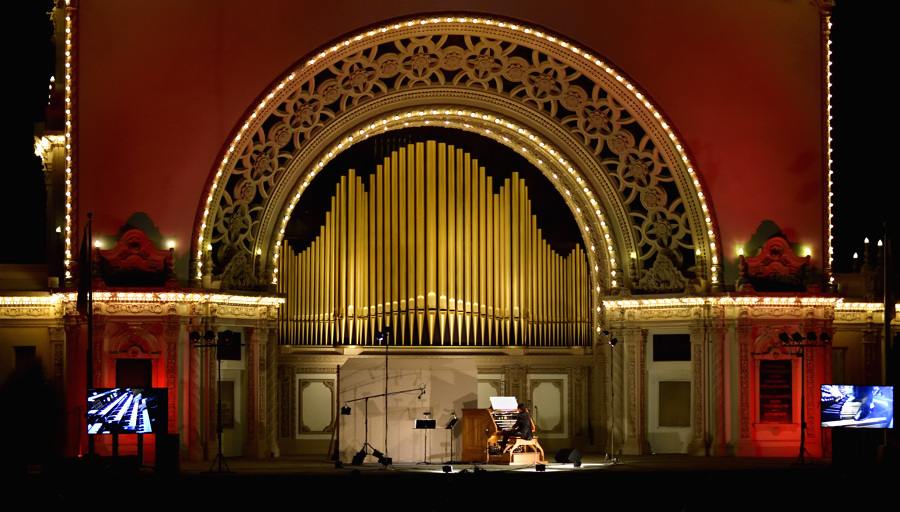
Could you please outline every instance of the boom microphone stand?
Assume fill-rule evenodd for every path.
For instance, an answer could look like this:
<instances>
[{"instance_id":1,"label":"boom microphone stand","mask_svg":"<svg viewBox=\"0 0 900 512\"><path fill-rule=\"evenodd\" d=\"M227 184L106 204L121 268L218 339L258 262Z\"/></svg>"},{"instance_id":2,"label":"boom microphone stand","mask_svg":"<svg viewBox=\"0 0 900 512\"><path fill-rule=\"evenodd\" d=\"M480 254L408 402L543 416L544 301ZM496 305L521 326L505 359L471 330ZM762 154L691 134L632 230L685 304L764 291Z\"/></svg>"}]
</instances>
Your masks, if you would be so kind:
<instances>
[{"instance_id":1,"label":"boom microphone stand","mask_svg":"<svg viewBox=\"0 0 900 512\"><path fill-rule=\"evenodd\" d=\"M365 400L365 441L360 451L355 454L352 461L352 465L361 465L365 457L370 454L367 449L371 448L372 452L371 455L375 456L383 466L388 466L392 464L392 459L387 457L368 442L368 403L369 399L384 397L406 393L419 392L421 396L425 391L424 387L392 392L385 394L379 394L366 396L359 398L345 401L340 413L344 415L349 415L351 411L348 404L356 401ZM387 415L387 409L384 414Z\"/></svg>"},{"instance_id":2,"label":"boom microphone stand","mask_svg":"<svg viewBox=\"0 0 900 512\"><path fill-rule=\"evenodd\" d=\"M610 353L610 378L611 400L611 416L612 422L610 431L611 433L611 444L610 446L611 452L606 455L605 460L610 461L614 464L619 464L623 463L615 456L614 440L615 432L615 413L614 390L614 348L618 341L616 338L610 338L610 331L603 331L604 337L605 335L611 348Z\"/></svg>"}]
</instances>

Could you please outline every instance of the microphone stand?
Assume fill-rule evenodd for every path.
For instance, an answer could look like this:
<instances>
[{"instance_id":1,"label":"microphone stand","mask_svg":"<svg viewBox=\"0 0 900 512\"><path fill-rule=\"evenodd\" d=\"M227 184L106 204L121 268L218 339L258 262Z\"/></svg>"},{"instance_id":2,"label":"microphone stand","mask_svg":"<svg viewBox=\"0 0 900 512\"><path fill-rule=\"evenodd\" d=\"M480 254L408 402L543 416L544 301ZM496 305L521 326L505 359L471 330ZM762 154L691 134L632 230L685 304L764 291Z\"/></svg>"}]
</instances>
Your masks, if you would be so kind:
<instances>
[{"instance_id":1,"label":"microphone stand","mask_svg":"<svg viewBox=\"0 0 900 512\"><path fill-rule=\"evenodd\" d=\"M389 396L420 391L420 398L425 392L425 385L424 387L373 395L370 395L355 399L345 401L344 405L361 400L366 400L365 427L365 441L363 446L356 456L363 454L363 456L371 454L367 451L367 447L372 449L371 455L378 457L383 466L388 467L393 461L379 452L368 441L368 400L374 398L385 397L386 404L388 395ZM387 416L387 409L385 409L385 416Z\"/></svg>"}]
</instances>

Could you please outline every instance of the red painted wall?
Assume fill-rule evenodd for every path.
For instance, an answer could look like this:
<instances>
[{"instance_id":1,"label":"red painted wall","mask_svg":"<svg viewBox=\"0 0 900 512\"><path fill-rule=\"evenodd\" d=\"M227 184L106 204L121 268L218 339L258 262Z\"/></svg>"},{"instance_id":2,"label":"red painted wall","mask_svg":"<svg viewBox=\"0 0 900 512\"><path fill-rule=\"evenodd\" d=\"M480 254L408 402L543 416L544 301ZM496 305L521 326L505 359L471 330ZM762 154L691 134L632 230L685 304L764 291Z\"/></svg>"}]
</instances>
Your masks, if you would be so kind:
<instances>
[{"instance_id":1,"label":"red painted wall","mask_svg":"<svg viewBox=\"0 0 900 512\"><path fill-rule=\"evenodd\" d=\"M418 1L355 1L310 3L284 0L260 2L155 0L151 2L80 2L78 40L79 212L94 211L96 234L114 234L133 212L147 212L165 236L177 236L179 257L187 259L192 225L206 179L227 136L268 84L311 50L343 34L384 19L421 12L461 10L487 12L538 23L606 57L640 84L666 113L687 144L709 188L718 217L726 260L735 257L733 244L747 242L762 220L774 220L791 241L812 245L814 266L821 268L823 212L823 100L819 13L809 0L723 2L719 0L633 1L522 0L515 2L474 0Z\"/></svg>"}]
</instances>

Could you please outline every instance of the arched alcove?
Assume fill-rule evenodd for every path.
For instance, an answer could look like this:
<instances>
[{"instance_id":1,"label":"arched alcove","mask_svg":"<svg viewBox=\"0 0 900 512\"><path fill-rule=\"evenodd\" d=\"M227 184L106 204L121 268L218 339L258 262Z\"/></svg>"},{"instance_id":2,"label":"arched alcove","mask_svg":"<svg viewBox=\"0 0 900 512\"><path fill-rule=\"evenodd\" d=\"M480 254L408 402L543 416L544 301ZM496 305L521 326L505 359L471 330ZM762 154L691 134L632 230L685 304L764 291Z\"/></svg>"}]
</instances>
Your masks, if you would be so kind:
<instances>
[{"instance_id":1,"label":"arched alcove","mask_svg":"<svg viewBox=\"0 0 900 512\"><path fill-rule=\"evenodd\" d=\"M308 185L335 155L362 139L394 129L432 124L480 133L520 152L559 189L582 232L595 292L592 302L599 311L599 296L616 294L621 287L646 293L705 292L719 288L723 276L714 211L682 140L654 102L629 78L596 53L538 27L481 15L431 15L388 22L340 38L299 62L264 92L224 145L198 209L192 253L192 281L199 285L205 275L232 289L261 289L273 284L276 254L287 220Z\"/></svg>"}]
</instances>

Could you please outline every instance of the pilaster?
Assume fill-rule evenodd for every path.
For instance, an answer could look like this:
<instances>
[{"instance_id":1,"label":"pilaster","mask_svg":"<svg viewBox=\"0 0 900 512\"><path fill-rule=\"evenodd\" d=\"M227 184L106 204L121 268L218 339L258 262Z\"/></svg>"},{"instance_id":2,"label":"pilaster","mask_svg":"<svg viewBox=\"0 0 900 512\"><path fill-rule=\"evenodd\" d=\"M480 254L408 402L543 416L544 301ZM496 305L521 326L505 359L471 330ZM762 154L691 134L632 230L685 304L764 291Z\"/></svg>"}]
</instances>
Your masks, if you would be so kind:
<instances>
[{"instance_id":1,"label":"pilaster","mask_svg":"<svg viewBox=\"0 0 900 512\"><path fill-rule=\"evenodd\" d=\"M279 456L280 452L277 440L278 415L279 406L278 401L278 386L279 382L278 373L278 363L277 359L279 338L278 337L278 329L273 327L269 327L267 339L266 376L266 388L265 392L266 406L266 428L265 432L266 442L270 456L275 457Z\"/></svg>"},{"instance_id":2,"label":"pilaster","mask_svg":"<svg viewBox=\"0 0 900 512\"><path fill-rule=\"evenodd\" d=\"M725 326L713 326L712 331L712 342L711 350L712 356L711 381L711 401L712 415L710 419L710 426L712 437L710 449L710 455L721 456L727 455L727 448L725 438L725 417L726 405L725 401L726 393L725 367L726 363L724 355L729 329Z\"/></svg>"},{"instance_id":3,"label":"pilaster","mask_svg":"<svg viewBox=\"0 0 900 512\"><path fill-rule=\"evenodd\" d=\"M248 329L247 351L248 357L247 369L248 373L248 409L247 413L248 435L243 452L245 456L253 458L269 457L266 422L267 415L266 406L267 382L267 346L269 330L265 327L254 327Z\"/></svg>"},{"instance_id":4,"label":"pilaster","mask_svg":"<svg viewBox=\"0 0 900 512\"><path fill-rule=\"evenodd\" d=\"M693 393L691 398L692 426L692 437L687 449L688 453L694 455L706 455L706 400L704 399L706 391L706 375L704 370L706 366L705 356L706 352L705 348L706 328L699 326L690 327L691 359Z\"/></svg>"},{"instance_id":5,"label":"pilaster","mask_svg":"<svg viewBox=\"0 0 900 512\"><path fill-rule=\"evenodd\" d=\"M737 455L755 454L755 448L751 439L752 415L751 404L753 361L751 356L753 345L753 326L747 321L741 320L737 326L738 334L738 343L739 399L738 434L736 444Z\"/></svg>"},{"instance_id":6,"label":"pilaster","mask_svg":"<svg viewBox=\"0 0 900 512\"><path fill-rule=\"evenodd\" d=\"M646 439L645 366L646 342L646 331L638 328L622 329L624 336L623 365L625 394L624 399L624 441L622 445L622 452L626 454L635 454L639 455L649 453L649 444Z\"/></svg>"}]
</instances>

